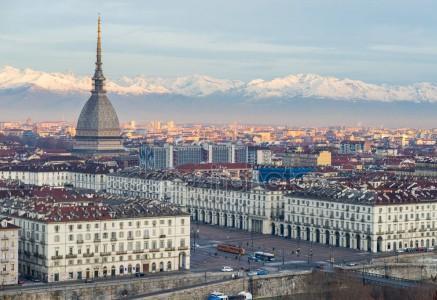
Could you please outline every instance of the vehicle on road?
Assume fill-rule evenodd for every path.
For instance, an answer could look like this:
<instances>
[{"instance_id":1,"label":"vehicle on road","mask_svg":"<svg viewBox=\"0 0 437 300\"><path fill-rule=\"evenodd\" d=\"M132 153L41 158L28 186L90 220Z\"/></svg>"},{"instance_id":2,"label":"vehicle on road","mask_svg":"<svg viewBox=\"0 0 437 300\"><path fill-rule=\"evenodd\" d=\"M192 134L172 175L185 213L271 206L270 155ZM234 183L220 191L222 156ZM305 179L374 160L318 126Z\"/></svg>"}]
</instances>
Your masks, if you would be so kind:
<instances>
[{"instance_id":1,"label":"vehicle on road","mask_svg":"<svg viewBox=\"0 0 437 300\"><path fill-rule=\"evenodd\" d=\"M217 250L220 251L234 254L243 255L245 254L245 249L239 246L232 245L226 244L218 244L217 246Z\"/></svg>"},{"instance_id":2,"label":"vehicle on road","mask_svg":"<svg viewBox=\"0 0 437 300\"><path fill-rule=\"evenodd\" d=\"M92 283L95 281L91 278L86 278L85 281L85 283Z\"/></svg>"},{"instance_id":3,"label":"vehicle on road","mask_svg":"<svg viewBox=\"0 0 437 300\"><path fill-rule=\"evenodd\" d=\"M136 272L135 275L137 277L144 277L145 275L145 273L143 272Z\"/></svg>"},{"instance_id":4,"label":"vehicle on road","mask_svg":"<svg viewBox=\"0 0 437 300\"><path fill-rule=\"evenodd\" d=\"M243 291L235 295L226 295L220 292L213 292L208 295L207 300L252 300L253 298L252 294L248 292Z\"/></svg>"},{"instance_id":5,"label":"vehicle on road","mask_svg":"<svg viewBox=\"0 0 437 300\"><path fill-rule=\"evenodd\" d=\"M275 255L271 253L263 252L256 252L255 251L254 256L258 261L274 261L275 259Z\"/></svg>"},{"instance_id":6,"label":"vehicle on road","mask_svg":"<svg viewBox=\"0 0 437 300\"><path fill-rule=\"evenodd\" d=\"M254 276L258 275L257 272L258 271L251 271L247 272L247 275L250 276Z\"/></svg>"},{"instance_id":7,"label":"vehicle on road","mask_svg":"<svg viewBox=\"0 0 437 300\"><path fill-rule=\"evenodd\" d=\"M359 264L352 262L350 262L345 265L351 267L353 266L357 266Z\"/></svg>"},{"instance_id":8,"label":"vehicle on road","mask_svg":"<svg viewBox=\"0 0 437 300\"><path fill-rule=\"evenodd\" d=\"M207 300L229 300L229 297L226 295L220 292L213 292L208 295Z\"/></svg>"},{"instance_id":9,"label":"vehicle on road","mask_svg":"<svg viewBox=\"0 0 437 300\"><path fill-rule=\"evenodd\" d=\"M233 268L228 266L223 266L221 270L223 272L233 272Z\"/></svg>"},{"instance_id":10,"label":"vehicle on road","mask_svg":"<svg viewBox=\"0 0 437 300\"><path fill-rule=\"evenodd\" d=\"M252 254L250 255L248 255L248 260L251 261L256 261L257 263L258 259L254 256L256 255Z\"/></svg>"},{"instance_id":11,"label":"vehicle on road","mask_svg":"<svg viewBox=\"0 0 437 300\"><path fill-rule=\"evenodd\" d=\"M257 271L256 269L257 275L261 276L264 275L268 275L268 271L263 269L257 269Z\"/></svg>"}]
</instances>

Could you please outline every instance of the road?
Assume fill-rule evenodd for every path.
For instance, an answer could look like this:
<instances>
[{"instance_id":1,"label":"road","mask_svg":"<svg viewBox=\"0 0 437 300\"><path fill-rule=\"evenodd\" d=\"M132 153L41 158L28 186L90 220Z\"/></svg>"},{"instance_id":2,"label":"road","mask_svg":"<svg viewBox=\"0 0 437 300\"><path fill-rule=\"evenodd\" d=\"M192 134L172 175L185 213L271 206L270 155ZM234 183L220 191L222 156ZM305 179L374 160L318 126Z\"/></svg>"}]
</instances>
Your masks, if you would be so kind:
<instances>
[{"instance_id":1,"label":"road","mask_svg":"<svg viewBox=\"0 0 437 300\"><path fill-rule=\"evenodd\" d=\"M191 258L191 270L217 270L223 266L226 265L236 268L254 268L263 266L263 264L248 263L247 255L241 257L216 250L217 244L221 243L237 245L245 248L248 253L256 251L260 251L274 253L276 258L275 263L266 265L279 267L290 268L307 264L325 264L332 261L337 264L339 263L358 262L366 262L375 257L388 256L392 254L377 254L351 249L337 247L305 241L285 238L276 236L257 234L252 234L248 232L235 229L230 229L216 226L199 224L192 224L192 244L196 243L196 247L192 247Z\"/></svg>"}]
</instances>

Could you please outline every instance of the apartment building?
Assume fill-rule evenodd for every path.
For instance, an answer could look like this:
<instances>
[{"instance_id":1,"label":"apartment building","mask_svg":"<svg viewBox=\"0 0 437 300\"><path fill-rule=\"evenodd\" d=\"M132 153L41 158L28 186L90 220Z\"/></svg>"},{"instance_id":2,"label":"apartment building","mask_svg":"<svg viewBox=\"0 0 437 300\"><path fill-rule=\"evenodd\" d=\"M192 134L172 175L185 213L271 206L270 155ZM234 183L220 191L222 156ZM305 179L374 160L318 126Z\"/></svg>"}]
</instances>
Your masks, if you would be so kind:
<instances>
[{"instance_id":1,"label":"apartment building","mask_svg":"<svg viewBox=\"0 0 437 300\"><path fill-rule=\"evenodd\" d=\"M100 195L96 196L73 194L62 189L54 189L42 195L37 189L32 189L26 197L5 197L0 200L0 214L11 218L13 223L20 227L18 247L18 271L23 274L49 282L128 275L138 272L159 272L188 269L190 265L190 216L169 203L141 198L128 198Z\"/></svg>"},{"instance_id":2,"label":"apartment building","mask_svg":"<svg viewBox=\"0 0 437 300\"><path fill-rule=\"evenodd\" d=\"M342 189L338 187L323 187L309 188L299 192L295 191L284 195L284 205L283 218L272 222L272 234L315 242L338 247L344 247L374 252L384 252L410 248L431 247L436 246L437 230L436 224L437 218L435 211L437 200L437 190L431 187L418 187L413 183L411 187L397 190L370 190Z\"/></svg>"},{"instance_id":3,"label":"apartment building","mask_svg":"<svg viewBox=\"0 0 437 300\"><path fill-rule=\"evenodd\" d=\"M28 163L30 164L25 164L9 165L0 167L0 179L5 180L18 180L25 184L40 186L48 185L47 186L57 187L72 186L79 189L84 189L96 191L101 191L105 189L106 185L106 175L114 170L99 164L51 164L45 165Z\"/></svg>"},{"instance_id":4,"label":"apartment building","mask_svg":"<svg viewBox=\"0 0 437 300\"><path fill-rule=\"evenodd\" d=\"M11 223L12 219L2 217L4 218L0 218L0 286L8 285L17 284L18 280L18 235L19 227Z\"/></svg>"},{"instance_id":5,"label":"apartment building","mask_svg":"<svg viewBox=\"0 0 437 300\"><path fill-rule=\"evenodd\" d=\"M183 208L190 213L194 221L264 233L270 233L270 219L279 209L282 190L277 187L267 187L249 182L208 179L189 175L181 176L176 173L162 172L149 173L131 169L108 175L107 184L107 192L119 195L147 197L163 201L168 201Z\"/></svg>"}]
</instances>

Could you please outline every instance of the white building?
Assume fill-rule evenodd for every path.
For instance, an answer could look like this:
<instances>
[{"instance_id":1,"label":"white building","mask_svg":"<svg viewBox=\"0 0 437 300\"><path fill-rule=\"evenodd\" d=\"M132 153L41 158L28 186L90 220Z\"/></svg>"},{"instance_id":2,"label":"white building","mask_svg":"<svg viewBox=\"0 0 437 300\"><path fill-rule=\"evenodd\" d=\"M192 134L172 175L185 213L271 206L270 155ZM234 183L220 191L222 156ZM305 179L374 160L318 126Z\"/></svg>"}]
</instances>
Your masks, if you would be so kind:
<instances>
[{"instance_id":1,"label":"white building","mask_svg":"<svg viewBox=\"0 0 437 300\"><path fill-rule=\"evenodd\" d=\"M11 223L11 218L2 218L0 221L0 286L6 285L17 284L18 280L18 233L19 227Z\"/></svg>"},{"instance_id":2,"label":"white building","mask_svg":"<svg viewBox=\"0 0 437 300\"><path fill-rule=\"evenodd\" d=\"M25 184L40 186L47 186L58 187L71 186L80 189L86 189L96 191L101 191L105 189L106 185L106 174L112 172L112 170L102 165L68 164L33 165L29 164L27 165L11 165L0 167L0 179L7 180L18 180Z\"/></svg>"},{"instance_id":3,"label":"white building","mask_svg":"<svg viewBox=\"0 0 437 300\"><path fill-rule=\"evenodd\" d=\"M14 225L20 226L19 255L19 273L49 282L113 276L121 276L141 272L156 272L189 269L190 263L190 219L188 215L170 204L157 201L134 198L109 197L109 198L79 196L78 194L68 194L65 190L53 189L51 196L37 197L42 193L33 191L32 197L10 199L6 198L0 200L0 215L12 217Z\"/></svg>"},{"instance_id":4,"label":"white building","mask_svg":"<svg viewBox=\"0 0 437 300\"><path fill-rule=\"evenodd\" d=\"M256 150L256 163L259 165L271 165L272 163L272 151L269 149L260 149Z\"/></svg>"},{"instance_id":5,"label":"white building","mask_svg":"<svg viewBox=\"0 0 437 300\"><path fill-rule=\"evenodd\" d=\"M424 190L416 189L412 192L405 188L402 192L359 191L351 189L344 190L338 189L310 189L300 192L294 192L284 196L284 205L283 218L272 220L272 234L340 247L344 247L374 252L384 252L410 248L431 247L436 246L437 230L436 226L437 216L435 211L437 202L437 190Z\"/></svg>"},{"instance_id":6,"label":"white building","mask_svg":"<svg viewBox=\"0 0 437 300\"><path fill-rule=\"evenodd\" d=\"M264 187L248 182L244 183L231 181L209 181L205 179L194 178L184 178L176 176L175 173L144 173L137 170L127 170L107 176L107 192L119 195L147 197L159 200L167 200L187 210L195 221L236 228L263 233L270 233L270 218L279 211L282 193L281 189Z\"/></svg>"}]
</instances>

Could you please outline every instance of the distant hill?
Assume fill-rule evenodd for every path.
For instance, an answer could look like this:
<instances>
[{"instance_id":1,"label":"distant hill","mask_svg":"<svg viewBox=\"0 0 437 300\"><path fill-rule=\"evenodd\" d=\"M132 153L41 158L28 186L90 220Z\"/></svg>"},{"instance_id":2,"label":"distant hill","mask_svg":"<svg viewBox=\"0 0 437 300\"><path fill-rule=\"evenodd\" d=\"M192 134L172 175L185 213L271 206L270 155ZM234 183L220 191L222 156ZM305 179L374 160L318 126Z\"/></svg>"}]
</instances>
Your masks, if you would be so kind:
<instances>
[{"instance_id":1,"label":"distant hill","mask_svg":"<svg viewBox=\"0 0 437 300\"><path fill-rule=\"evenodd\" d=\"M349 79L341 79L311 74L298 74L266 81L261 79L244 82L236 80L219 79L198 75L166 79L137 76L132 78L124 77L115 81L107 80L107 89L111 99L122 120L173 119L180 122L222 122L235 121L247 123L268 123L298 125L321 125L332 124L386 126L437 127L437 85L430 83L418 83L404 86L396 85L377 85ZM7 66L0 70L0 120L22 119L29 117L36 119L58 119L75 120L84 102L88 99L91 82L90 77L80 77L72 74L39 72L29 69L22 70Z\"/></svg>"}]
</instances>

